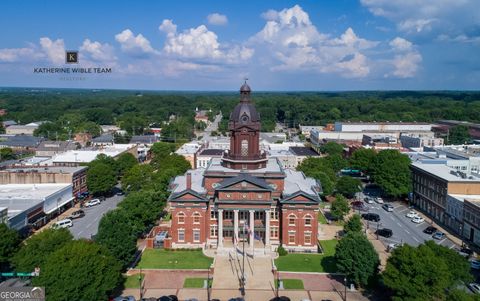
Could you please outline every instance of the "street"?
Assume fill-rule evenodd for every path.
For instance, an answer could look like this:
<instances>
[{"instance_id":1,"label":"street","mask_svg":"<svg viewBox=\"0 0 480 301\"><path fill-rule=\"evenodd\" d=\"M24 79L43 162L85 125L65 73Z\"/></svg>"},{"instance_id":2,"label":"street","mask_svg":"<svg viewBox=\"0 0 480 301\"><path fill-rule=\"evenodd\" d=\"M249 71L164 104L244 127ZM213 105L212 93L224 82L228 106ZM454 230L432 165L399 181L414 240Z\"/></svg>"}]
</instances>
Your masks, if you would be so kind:
<instances>
[{"instance_id":1,"label":"street","mask_svg":"<svg viewBox=\"0 0 480 301\"><path fill-rule=\"evenodd\" d=\"M410 210L417 212L420 216L424 216L419 212L410 208L405 204L401 202L385 202L394 206L393 212L389 212L382 208L382 204L375 203L369 204L365 203L368 212L360 212L360 214L369 212L378 214L380 217L380 223L363 221L367 227L374 230L384 228L392 229L393 233L391 237L387 238L380 236L379 237L384 243L386 245L393 243L406 243L413 246L417 246L428 240L433 240L437 243L449 248L453 248L457 245L446 237L441 240L434 240L431 235L422 232L424 229L431 225L425 221L418 224L412 222L406 215ZM378 192L370 189L367 194L371 197L378 195ZM358 199L363 201L365 197L365 193L358 193Z\"/></svg>"},{"instance_id":2,"label":"street","mask_svg":"<svg viewBox=\"0 0 480 301\"><path fill-rule=\"evenodd\" d=\"M73 226L69 228L71 232L75 239L84 238L90 239L93 234L94 236L97 232L99 223L102 216L109 211L117 207L118 203L124 198L124 194L120 196L114 195L111 197L107 198L98 205L88 208L85 207L81 209L86 213L84 217L73 220Z\"/></svg>"}]
</instances>

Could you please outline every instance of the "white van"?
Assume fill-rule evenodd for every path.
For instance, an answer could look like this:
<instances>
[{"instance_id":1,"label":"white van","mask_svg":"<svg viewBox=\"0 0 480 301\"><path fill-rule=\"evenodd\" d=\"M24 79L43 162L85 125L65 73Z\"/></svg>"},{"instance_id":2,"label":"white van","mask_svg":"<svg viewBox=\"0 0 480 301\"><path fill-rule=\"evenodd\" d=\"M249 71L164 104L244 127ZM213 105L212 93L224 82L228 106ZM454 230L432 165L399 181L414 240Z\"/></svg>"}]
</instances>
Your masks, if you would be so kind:
<instances>
[{"instance_id":1,"label":"white van","mask_svg":"<svg viewBox=\"0 0 480 301\"><path fill-rule=\"evenodd\" d=\"M65 228L72 227L73 225L73 223L71 219L64 219L59 221L58 221L52 225L52 228Z\"/></svg>"}]
</instances>

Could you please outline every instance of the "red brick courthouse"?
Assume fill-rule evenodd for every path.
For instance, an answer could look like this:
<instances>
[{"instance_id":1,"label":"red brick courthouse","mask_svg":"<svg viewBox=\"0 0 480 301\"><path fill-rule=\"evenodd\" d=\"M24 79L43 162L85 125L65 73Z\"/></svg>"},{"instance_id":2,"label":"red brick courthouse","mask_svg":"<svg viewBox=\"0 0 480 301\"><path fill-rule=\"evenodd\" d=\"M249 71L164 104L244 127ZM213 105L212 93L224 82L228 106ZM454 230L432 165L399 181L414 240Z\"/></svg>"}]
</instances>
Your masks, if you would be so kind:
<instances>
[{"instance_id":1,"label":"red brick courthouse","mask_svg":"<svg viewBox=\"0 0 480 301\"><path fill-rule=\"evenodd\" d=\"M207 167L190 170L184 175L176 177L171 186L172 192L168 201L168 207L172 217L169 233L172 248L232 248L244 242L249 251L259 248L273 250L281 244L287 249L301 251L316 251L318 227L317 221L320 185L316 180L307 177L302 173L294 170L284 169L276 158L269 158L259 147L260 124L260 116L251 101L251 88L245 83L240 90L240 102L234 109L229 118L230 150L225 152L222 158L213 158Z\"/></svg>"}]
</instances>

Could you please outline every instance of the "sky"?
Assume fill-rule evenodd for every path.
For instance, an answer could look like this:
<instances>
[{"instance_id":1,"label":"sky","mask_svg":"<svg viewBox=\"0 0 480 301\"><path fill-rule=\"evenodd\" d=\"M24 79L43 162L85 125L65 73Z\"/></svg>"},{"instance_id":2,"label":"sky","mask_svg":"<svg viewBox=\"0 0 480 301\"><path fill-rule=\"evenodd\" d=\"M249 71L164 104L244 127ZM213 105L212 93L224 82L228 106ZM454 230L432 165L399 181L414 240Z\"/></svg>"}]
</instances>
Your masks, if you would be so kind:
<instances>
[{"instance_id":1,"label":"sky","mask_svg":"<svg viewBox=\"0 0 480 301\"><path fill-rule=\"evenodd\" d=\"M0 6L0 87L46 87L157 90L185 90L230 91L237 90L246 77L253 90L262 91L415 90L480 90L480 0L339 0L285 1L281 0L243 1L121 1L83 1L65 2L41 0L2 0ZM93 74L56 74L35 73L34 68L111 68L111 73ZM79 51L79 64L65 64L65 54L67 50Z\"/></svg>"}]
</instances>

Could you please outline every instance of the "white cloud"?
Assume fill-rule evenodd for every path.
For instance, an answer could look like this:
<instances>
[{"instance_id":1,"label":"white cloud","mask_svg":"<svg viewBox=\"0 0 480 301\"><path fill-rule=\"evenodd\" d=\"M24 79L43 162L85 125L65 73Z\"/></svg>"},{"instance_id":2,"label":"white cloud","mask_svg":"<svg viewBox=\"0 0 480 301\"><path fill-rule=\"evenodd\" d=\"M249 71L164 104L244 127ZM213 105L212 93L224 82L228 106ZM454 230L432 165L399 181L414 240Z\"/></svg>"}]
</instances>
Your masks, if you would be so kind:
<instances>
[{"instance_id":1,"label":"white cloud","mask_svg":"<svg viewBox=\"0 0 480 301\"><path fill-rule=\"evenodd\" d=\"M65 63L65 47L63 39L58 39L54 41L47 37L44 37L40 38L40 44L41 48L45 53L51 62L55 64L61 64Z\"/></svg>"},{"instance_id":2,"label":"white cloud","mask_svg":"<svg viewBox=\"0 0 480 301\"><path fill-rule=\"evenodd\" d=\"M6 48L4 49L0 49L0 62L8 62L8 63L20 61L24 61L24 59L32 58L32 57L36 55L36 53L33 48Z\"/></svg>"},{"instance_id":3,"label":"white cloud","mask_svg":"<svg viewBox=\"0 0 480 301\"><path fill-rule=\"evenodd\" d=\"M235 63L239 61L248 60L253 54L253 50L243 46L222 44L218 41L218 37L214 32L209 30L205 25L201 25L195 28L191 28L180 33L176 33L176 25L170 20L164 20L159 28L162 31L167 33L167 37L163 51L166 55L182 59L190 59L212 63Z\"/></svg>"},{"instance_id":4,"label":"white cloud","mask_svg":"<svg viewBox=\"0 0 480 301\"><path fill-rule=\"evenodd\" d=\"M136 37L130 29L126 29L115 36L116 41L121 44L121 49L127 53L136 54L151 54L156 52L152 47L149 40L145 38L142 34L138 34Z\"/></svg>"},{"instance_id":5,"label":"white cloud","mask_svg":"<svg viewBox=\"0 0 480 301\"><path fill-rule=\"evenodd\" d=\"M441 35L445 35L453 38L462 34L471 37L476 36L480 36L480 29L478 24L480 23L480 11L478 7L479 4L477 0L361 0L362 5L368 8L374 15L383 17L395 23L399 31L409 35L427 37L434 39Z\"/></svg>"},{"instance_id":6,"label":"white cloud","mask_svg":"<svg viewBox=\"0 0 480 301\"><path fill-rule=\"evenodd\" d=\"M114 54L114 50L112 46L107 43L103 44L97 41L93 42L89 39L85 39L82 45L78 50L83 54L87 54L88 58L96 61L109 62L114 61L117 59Z\"/></svg>"},{"instance_id":7,"label":"white cloud","mask_svg":"<svg viewBox=\"0 0 480 301\"><path fill-rule=\"evenodd\" d=\"M322 73L338 73L345 77L366 77L370 72L369 61L365 54L360 52L377 46L378 42L366 40L357 36L352 28L348 28L339 38L332 38L327 34L320 33L312 23L308 15L298 4L293 7L277 11L269 10L262 15L267 21L263 29L251 39L251 43L257 47L258 52L269 54L270 58L263 58L263 62L271 66L271 70L286 70L290 71L301 70L311 70Z\"/></svg>"},{"instance_id":8,"label":"white cloud","mask_svg":"<svg viewBox=\"0 0 480 301\"><path fill-rule=\"evenodd\" d=\"M394 58L390 61L394 68L394 70L386 76L393 76L401 78L409 78L415 76L419 68L419 64L422 62L422 58L421 54L417 51L411 42L407 40L400 37L397 37L389 43L394 53Z\"/></svg>"},{"instance_id":9,"label":"white cloud","mask_svg":"<svg viewBox=\"0 0 480 301\"><path fill-rule=\"evenodd\" d=\"M217 13L212 13L207 16L208 23L212 25L225 25L228 23L228 19L226 15L224 15Z\"/></svg>"}]
</instances>

